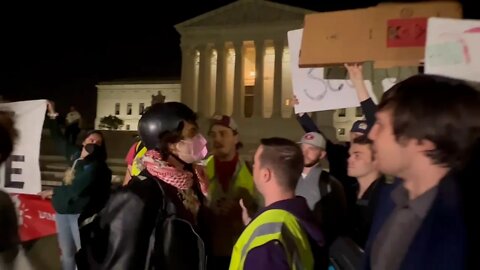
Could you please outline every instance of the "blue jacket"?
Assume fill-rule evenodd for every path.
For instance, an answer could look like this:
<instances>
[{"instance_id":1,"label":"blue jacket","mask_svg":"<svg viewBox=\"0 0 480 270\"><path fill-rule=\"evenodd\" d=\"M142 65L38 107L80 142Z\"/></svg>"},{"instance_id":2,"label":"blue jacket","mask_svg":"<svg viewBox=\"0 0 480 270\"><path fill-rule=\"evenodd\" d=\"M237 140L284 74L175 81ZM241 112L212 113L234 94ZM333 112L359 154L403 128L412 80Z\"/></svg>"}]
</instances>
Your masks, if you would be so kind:
<instances>
[{"instance_id":1,"label":"blue jacket","mask_svg":"<svg viewBox=\"0 0 480 270\"><path fill-rule=\"evenodd\" d=\"M400 269L404 270L411 269L434 269L439 270L446 269L467 269L467 230L464 213L464 205L461 187L457 177L452 172L439 182L437 194L428 213L411 243L406 255L401 264ZM395 204L390 196L391 191L402 182L398 180L398 183L385 189L380 198L376 214L374 218L369 237L365 250L365 254L364 269L371 269L371 250L373 242L383 225L395 208Z\"/></svg>"}]
</instances>

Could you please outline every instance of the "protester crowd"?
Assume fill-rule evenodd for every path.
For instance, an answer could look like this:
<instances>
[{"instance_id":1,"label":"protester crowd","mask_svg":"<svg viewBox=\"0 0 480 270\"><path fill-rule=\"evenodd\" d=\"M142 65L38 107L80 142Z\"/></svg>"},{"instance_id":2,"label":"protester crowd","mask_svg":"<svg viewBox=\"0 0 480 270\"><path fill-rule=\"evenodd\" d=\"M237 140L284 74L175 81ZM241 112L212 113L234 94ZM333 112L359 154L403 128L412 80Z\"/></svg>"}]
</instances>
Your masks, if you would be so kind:
<instances>
[{"instance_id":1,"label":"protester crowd","mask_svg":"<svg viewBox=\"0 0 480 270\"><path fill-rule=\"evenodd\" d=\"M138 126L139 139L125 155L128 167L123 187L111 189L111 171L108 167L105 139L100 131L89 131L78 147L70 132L66 135L59 129L54 103L49 101L46 121L59 152L63 154L70 164L61 186L39 193L43 198L50 199L55 210L62 269L368 269L480 269L475 252L479 234L472 208L480 133L480 92L463 81L438 76L418 74L399 82L385 93L377 106L369 96L359 63L346 66L366 119L354 122L350 132L350 142L337 144L322 132L308 114L297 114L297 120L305 132L294 141L282 137L265 138L260 141L252 160L244 160L239 153L242 146L240 138L241 130L232 117L225 115L212 116L208 130L200 131L196 112L184 104L176 102L153 103L143 114ZM0 193L0 269L31 269L21 251L13 205L6 194ZM0 161L4 161L12 150L16 132L8 115L0 113ZM301 104L303 100L294 98L296 104Z\"/></svg>"}]
</instances>

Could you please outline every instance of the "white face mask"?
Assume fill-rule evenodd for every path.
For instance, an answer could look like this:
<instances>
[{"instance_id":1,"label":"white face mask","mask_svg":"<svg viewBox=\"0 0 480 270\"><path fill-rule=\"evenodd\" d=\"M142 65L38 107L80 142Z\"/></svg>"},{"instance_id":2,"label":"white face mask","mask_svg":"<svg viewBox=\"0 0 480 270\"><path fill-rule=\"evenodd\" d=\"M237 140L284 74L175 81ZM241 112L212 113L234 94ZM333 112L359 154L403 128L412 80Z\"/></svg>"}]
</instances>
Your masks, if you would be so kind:
<instances>
[{"instance_id":1,"label":"white face mask","mask_svg":"<svg viewBox=\"0 0 480 270\"><path fill-rule=\"evenodd\" d=\"M197 134L197 135L189 139L183 140L176 144L177 152L178 150L177 156L186 163L191 164L199 161L205 158L208 152L206 145L207 145L207 141L201 134Z\"/></svg>"}]
</instances>

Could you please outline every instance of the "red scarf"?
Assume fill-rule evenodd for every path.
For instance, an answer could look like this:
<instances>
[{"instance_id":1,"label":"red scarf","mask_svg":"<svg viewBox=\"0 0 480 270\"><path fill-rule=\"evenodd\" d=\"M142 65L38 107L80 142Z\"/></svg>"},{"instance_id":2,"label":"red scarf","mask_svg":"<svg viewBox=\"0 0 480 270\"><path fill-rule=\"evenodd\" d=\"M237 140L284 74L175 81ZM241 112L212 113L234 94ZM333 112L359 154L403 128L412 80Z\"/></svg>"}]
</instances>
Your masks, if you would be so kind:
<instances>
[{"instance_id":1,"label":"red scarf","mask_svg":"<svg viewBox=\"0 0 480 270\"><path fill-rule=\"evenodd\" d=\"M229 161L221 161L215 158L214 157L215 167L215 171L218 181L219 182L221 186L223 191L226 192L228 191L230 184L236 179L233 179L238 163L239 159L239 157L238 152L233 159Z\"/></svg>"}]
</instances>

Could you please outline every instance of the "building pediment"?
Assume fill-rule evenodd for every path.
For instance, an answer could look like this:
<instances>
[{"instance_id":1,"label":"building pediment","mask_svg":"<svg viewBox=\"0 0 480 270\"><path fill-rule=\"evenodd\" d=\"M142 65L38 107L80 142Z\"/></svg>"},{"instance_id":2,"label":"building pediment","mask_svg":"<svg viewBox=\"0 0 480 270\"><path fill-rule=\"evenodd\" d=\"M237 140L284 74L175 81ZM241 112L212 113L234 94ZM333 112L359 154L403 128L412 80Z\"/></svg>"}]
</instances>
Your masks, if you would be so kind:
<instances>
[{"instance_id":1,"label":"building pediment","mask_svg":"<svg viewBox=\"0 0 480 270\"><path fill-rule=\"evenodd\" d=\"M275 23L289 21L303 21L305 14L315 12L310 10L290 6L263 0L240 0L233 3L201 15L176 25L176 29L180 32L190 28L208 28L213 27L236 26Z\"/></svg>"}]
</instances>

